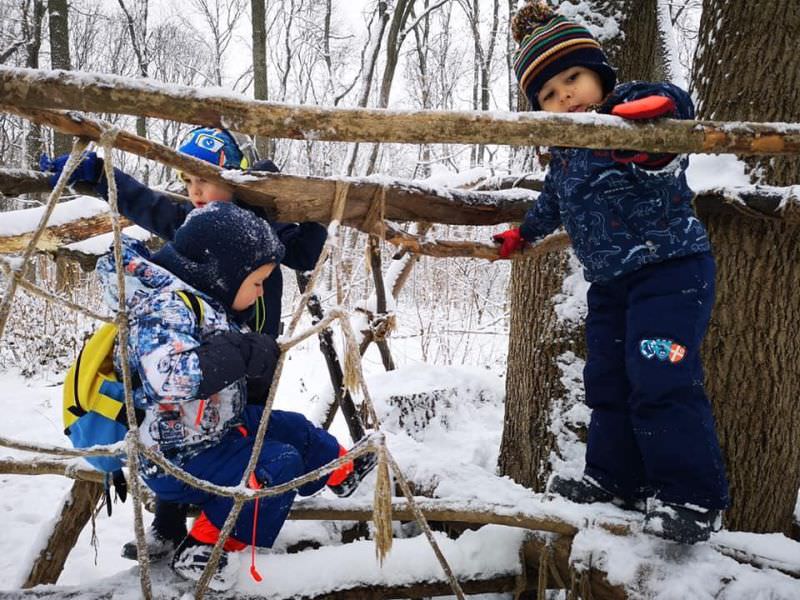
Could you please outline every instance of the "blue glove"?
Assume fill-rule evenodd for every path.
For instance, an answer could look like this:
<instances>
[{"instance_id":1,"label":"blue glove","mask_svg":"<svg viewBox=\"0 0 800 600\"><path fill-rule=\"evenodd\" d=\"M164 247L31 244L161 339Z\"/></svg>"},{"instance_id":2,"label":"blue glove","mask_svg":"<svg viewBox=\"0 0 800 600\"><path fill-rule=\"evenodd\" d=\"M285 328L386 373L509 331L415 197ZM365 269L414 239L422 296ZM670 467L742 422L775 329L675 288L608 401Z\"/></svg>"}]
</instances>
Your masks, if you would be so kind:
<instances>
[{"instance_id":1,"label":"blue glove","mask_svg":"<svg viewBox=\"0 0 800 600\"><path fill-rule=\"evenodd\" d=\"M95 185L98 183L103 171L103 160L98 157L95 152L85 152L80 163L69 178L68 184L71 185L76 183L83 182ZM70 155L66 154L51 159L48 155L44 154L40 157L39 164L39 169L43 172L52 173L48 180L49 185L53 188L56 184Z\"/></svg>"}]
</instances>

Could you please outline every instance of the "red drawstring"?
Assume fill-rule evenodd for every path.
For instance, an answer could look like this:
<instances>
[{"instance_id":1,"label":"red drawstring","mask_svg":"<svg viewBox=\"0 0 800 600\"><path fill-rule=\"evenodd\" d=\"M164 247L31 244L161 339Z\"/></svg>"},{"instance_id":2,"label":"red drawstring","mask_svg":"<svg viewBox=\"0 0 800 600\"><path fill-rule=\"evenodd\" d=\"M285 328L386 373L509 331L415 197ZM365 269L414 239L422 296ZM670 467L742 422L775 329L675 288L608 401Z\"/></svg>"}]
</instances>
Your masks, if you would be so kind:
<instances>
[{"instance_id":1,"label":"red drawstring","mask_svg":"<svg viewBox=\"0 0 800 600\"><path fill-rule=\"evenodd\" d=\"M260 500L255 498L254 514L251 541L251 559L250 574L254 581L260 583L263 579L256 567L255 561L256 549L256 539L258 519L258 515ZM262 486L256 478L254 473L251 473L248 479L247 485L250 489L259 490ZM242 425L236 427L243 437L247 437L248 433L246 428Z\"/></svg>"},{"instance_id":2,"label":"red drawstring","mask_svg":"<svg viewBox=\"0 0 800 600\"><path fill-rule=\"evenodd\" d=\"M254 513L251 544L251 559L250 574L254 581L261 582L263 578L256 568L255 560L256 548L256 539L259 507L260 501L259 499L255 499ZM252 489L259 489L262 487L253 473L251 473L248 482L248 486Z\"/></svg>"}]
</instances>

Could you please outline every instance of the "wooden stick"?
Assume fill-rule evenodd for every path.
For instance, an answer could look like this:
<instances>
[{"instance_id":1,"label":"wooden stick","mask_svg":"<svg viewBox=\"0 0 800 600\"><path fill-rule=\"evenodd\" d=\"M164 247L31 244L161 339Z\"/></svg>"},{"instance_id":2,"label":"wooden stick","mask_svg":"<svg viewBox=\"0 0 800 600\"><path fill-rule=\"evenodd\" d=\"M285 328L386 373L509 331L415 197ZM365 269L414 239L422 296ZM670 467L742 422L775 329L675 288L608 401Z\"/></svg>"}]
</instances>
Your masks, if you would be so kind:
<instances>
[{"instance_id":1,"label":"wooden stick","mask_svg":"<svg viewBox=\"0 0 800 600\"><path fill-rule=\"evenodd\" d=\"M654 124L634 124L606 115L573 115L538 113L469 112L331 108L289 105L253 100L239 95L109 75L0 67L0 95L4 103L19 106L136 115L228 128L273 138L384 143L446 143L563 146L593 148L614 148L673 153L692 152L755 155L800 154L800 125L786 124L662 120Z\"/></svg>"}]
</instances>

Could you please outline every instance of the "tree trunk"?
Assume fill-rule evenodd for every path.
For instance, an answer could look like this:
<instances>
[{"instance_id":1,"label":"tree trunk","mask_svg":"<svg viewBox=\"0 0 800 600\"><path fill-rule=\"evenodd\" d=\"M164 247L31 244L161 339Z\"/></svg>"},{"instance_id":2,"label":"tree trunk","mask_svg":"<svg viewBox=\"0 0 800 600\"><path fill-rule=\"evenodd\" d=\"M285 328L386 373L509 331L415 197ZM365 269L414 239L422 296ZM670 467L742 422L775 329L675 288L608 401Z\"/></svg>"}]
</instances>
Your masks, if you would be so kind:
<instances>
[{"instance_id":1,"label":"tree trunk","mask_svg":"<svg viewBox=\"0 0 800 600\"><path fill-rule=\"evenodd\" d=\"M62 506L60 517L53 528L53 532L35 562L22 587L29 588L44 584L53 584L57 582L69 554L76 543L81 532L91 517L95 507L103 494L103 485L93 482L76 480Z\"/></svg>"},{"instance_id":2,"label":"tree trunk","mask_svg":"<svg viewBox=\"0 0 800 600\"><path fill-rule=\"evenodd\" d=\"M71 70L69 36L68 5L67 0L48 0L49 33L51 52L51 67L54 69ZM71 152L72 137L67 135L56 132L54 136L53 147L53 154L57 156Z\"/></svg>"},{"instance_id":3,"label":"tree trunk","mask_svg":"<svg viewBox=\"0 0 800 600\"><path fill-rule=\"evenodd\" d=\"M623 34L603 43L603 48L610 60L611 64L617 68L618 81L623 82L634 80L655 81L662 80L664 73L663 55L658 27L657 10L658 0L595 0L592 4L594 13L601 15L622 15L620 26Z\"/></svg>"},{"instance_id":4,"label":"tree trunk","mask_svg":"<svg viewBox=\"0 0 800 600\"><path fill-rule=\"evenodd\" d=\"M704 0L694 71L693 88L698 98L698 117L703 118L716 118L734 120L756 120L774 122L800 122L800 60L796 48L800 33L800 4L795 0L764 0L756 3L743 0ZM771 185L790 185L800 183L800 157L761 160L750 163L754 180Z\"/></svg>"},{"instance_id":5,"label":"tree trunk","mask_svg":"<svg viewBox=\"0 0 800 600\"><path fill-rule=\"evenodd\" d=\"M39 69L39 55L41 44L41 32L45 9L44 0L34 0L33 3L26 2L23 17L23 36L26 41L26 67ZM42 129L38 124L30 123L25 138L25 155L23 164L34 168L38 168L38 159L44 148L42 133Z\"/></svg>"},{"instance_id":6,"label":"tree trunk","mask_svg":"<svg viewBox=\"0 0 800 600\"><path fill-rule=\"evenodd\" d=\"M254 98L258 100L268 100L267 54L266 49L266 11L265 0L251 0L252 40ZM256 149L260 158L270 158L273 153L270 138L263 136L256 136L255 141Z\"/></svg>"},{"instance_id":7,"label":"tree trunk","mask_svg":"<svg viewBox=\"0 0 800 600\"><path fill-rule=\"evenodd\" d=\"M501 473L536 491L542 491L552 468L552 459L560 454L551 425L556 420L572 427L563 417L578 398L568 394L562 382L564 361L573 366L585 358L584 327L580 324L559 323L554 307L553 297L561 291L569 262L567 250L527 260L516 260L512 268L510 292L511 310L504 428L499 463ZM630 0L595 2L594 15L622 14L629 16L621 22L632 28L621 32L625 44L614 42L605 44L611 63L622 62L629 77L643 79L650 76L653 66L645 61L656 55L652 48L657 35L655 29L656 2L648 0L646 9ZM651 24L640 27L639 22ZM623 59L623 55L637 58Z\"/></svg>"},{"instance_id":8,"label":"tree trunk","mask_svg":"<svg viewBox=\"0 0 800 600\"><path fill-rule=\"evenodd\" d=\"M561 372L557 359L569 350L581 357L583 353L579 348L582 342L580 333L559 324L552 306L552 298L560 292L568 260L567 251L559 251L539 258L516 260L512 266L510 292L512 309L509 336L508 366L506 388L506 409L499 461L500 472L535 491L543 491L550 472L550 457L556 449L556 441L550 430L553 405L567 395L561 380Z\"/></svg>"},{"instance_id":9,"label":"tree trunk","mask_svg":"<svg viewBox=\"0 0 800 600\"><path fill-rule=\"evenodd\" d=\"M719 433L728 468L732 505L726 516L727 527L737 530L790 533L800 480L800 418L797 412L797 399L800 394L800 325L796 289L800 276L800 226L766 219L742 223L726 215L704 215L718 264L717 301L704 348L708 392L715 405ZM695 61L694 83L700 116L733 119L756 118L773 121L800 121L800 58L794 49L800 29L800 7L795 0L772 0L761 2L705 0ZM752 177L775 185L800 184L800 159L777 158L750 163Z\"/></svg>"}]
</instances>

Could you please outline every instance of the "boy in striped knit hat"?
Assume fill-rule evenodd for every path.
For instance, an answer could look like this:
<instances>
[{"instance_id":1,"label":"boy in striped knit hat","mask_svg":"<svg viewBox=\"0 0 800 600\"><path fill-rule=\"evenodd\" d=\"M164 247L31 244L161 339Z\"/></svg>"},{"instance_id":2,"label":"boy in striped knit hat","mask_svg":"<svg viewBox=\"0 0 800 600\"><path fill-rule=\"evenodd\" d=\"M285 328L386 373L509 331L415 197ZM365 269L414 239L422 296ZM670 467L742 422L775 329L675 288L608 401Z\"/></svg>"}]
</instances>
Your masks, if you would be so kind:
<instances>
[{"instance_id":1,"label":"boy in striped knit hat","mask_svg":"<svg viewBox=\"0 0 800 600\"><path fill-rule=\"evenodd\" d=\"M548 490L577 502L613 502L631 509L646 510L645 531L685 544L707 540L729 503L727 482L710 404L704 390L700 349L714 302L715 265L706 231L690 206L693 195L686 182L687 157L630 151L554 147L542 193L527 213L521 226L493 236L504 258L564 225L589 283L586 329L588 354L584 372L586 403L593 409L588 434L585 471L581 480L553 477ZM694 119L694 108L687 93L671 84L634 82L616 86L616 75L600 46L586 28L555 13L543 2L530 2L513 17L513 35L520 45L515 64L516 76L533 110L552 112L597 112L639 121L663 117Z\"/></svg>"}]
</instances>

